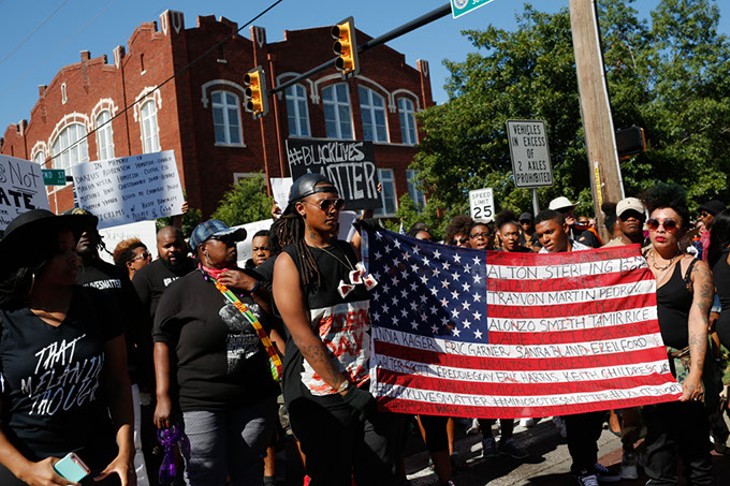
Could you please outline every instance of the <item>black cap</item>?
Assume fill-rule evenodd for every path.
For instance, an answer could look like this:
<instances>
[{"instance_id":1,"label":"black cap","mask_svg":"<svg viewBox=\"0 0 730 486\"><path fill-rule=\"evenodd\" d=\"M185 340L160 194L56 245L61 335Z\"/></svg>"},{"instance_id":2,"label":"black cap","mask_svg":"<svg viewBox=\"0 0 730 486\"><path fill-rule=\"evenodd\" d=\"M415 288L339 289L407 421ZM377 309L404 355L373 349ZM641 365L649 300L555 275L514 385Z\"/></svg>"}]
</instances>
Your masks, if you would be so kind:
<instances>
[{"instance_id":1,"label":"black cap","mask_svg":"<svg viewBox=\"0 0 730 486\"><path fill-rule=\"evenodd\" d=\"M316 193L329 192L338 193L336 186L323 175L316 173L308 173L301 176L294 181L291 187L288 204L290 205L294 202ZM322 183L328 184L327 186L317 187L316 186Z\"/></svg>"},{"instance_id":2,"label":"black cap","mask_svg":"<svg viewBox=\"0 0 730 486\"><path fill-rule=\"evenodd\" d=\"M712 200L705 203L698 208L698 212L703 210L709 213L714 216L721 212L725 210L726 208L725 204L718 200Z\"/></svg>"},{"instance_id":3,"label":"black cap","mask_svg":"<svg viewBox=\"0 0 730 486\"><path fill-rule=\"evenodd\" d=\"M523 212L520 216L519 218L519 222L526 221L532 221L533 219L533 217L531 213L529 212Z\"/></svg>"}]
</instances>

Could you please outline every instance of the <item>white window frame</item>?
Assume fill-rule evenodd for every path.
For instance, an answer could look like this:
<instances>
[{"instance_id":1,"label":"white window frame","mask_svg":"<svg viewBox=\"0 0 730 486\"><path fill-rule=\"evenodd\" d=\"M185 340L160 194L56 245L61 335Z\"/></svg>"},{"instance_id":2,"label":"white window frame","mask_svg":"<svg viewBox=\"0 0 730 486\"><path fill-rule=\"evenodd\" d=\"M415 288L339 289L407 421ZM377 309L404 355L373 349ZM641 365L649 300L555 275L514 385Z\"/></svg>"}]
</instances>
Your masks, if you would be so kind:
<instances>
[{"instance_id":1,"label":"white window frame","mask_svg":"<svg viewBox=\"0 0 730 486\"><path fill-rule=\"evenodd\" d=\"M97 156L99 160L113 159L115 156L115 148L114 143L112 121L111 123L112 116L111 111L105 109L98 114L95 119L97 150Z\"/></svg>"},{"instance_id":2,"label":"white window frame","mask_svg":"<svg viewBox=\"0 0 730 486\"><path fill-rule=\"evenodd\" d=\"M361 84L358 88L363 130L363 140L381 143L389 143L389 138L388 121L385 98L374 90ZM383 123L378 125L377 120L378 113L382 116ZM372 138L368 136L368 130L372 134Z\"/></svg>"},{"instance_id":3,"label":"white window frame","mask_svg":"<svg viewBox=\"0 0 730 486\"><path fill-rule=\"evenodd\" d=\"M378 169L378 174L379 180L382 186L381 199L382 207L374 210L374 216L384 218L395 216L398 208L398 198L395 181L394 170L386 168ZM386 193L392 190L392 208L389 208L387 199L391 199ZM392 209L392 212L387 210Z\"/></svg>"},{"instance_id":4,"label":"white window frame","mask_svg":"<svg viewBox=\"0 0 730 486\"><path fill-rule=\"evenodd\" d=\"M414 203L414 204L419 211L422 210L426 203L426 199L424 193L417 188L415 179L417 178L418 171L413 169L406 169L407 182L409 194Z\"/></svg>"},{"instance_id":5,"label":"white window frame","mask_svg":"<svg viewBox=\"0 0 730 486\"><path fill-rule=\"evenodd\" d=\"M415 145L419 143L417 126L415 118L415 104L411 99L404 97L399 97L397 103L401 127L402 143L406 145Z\"/></svg>"},{"instance_id":6,"label":"white window frame","mask_svg":"<svg viewBox=\"0 0 730 486\"><path fill-rule=\"evenodd\" d=\"M352 118L352 113L348 85L345 83L338 83L327 86L322 89L322 100L325 117L326 138L344 140L354 140L354 134ZM329 133L328 124L328 109L335 118L331 122L335 124L336 133ZM345 99L340 99L339 87L342 87ZM346 110L346 114L340 112ZM349 133L344 132L349 129ZM328 96L331 92L332 96Z\"/></svg>"},{"instance_id":7,"label":"white window frame","mask_svg":"<svg viewBox=\"0 0 730 486\"><path fill-rule=\"evenodd\" d=\"M285 92L288 125L290 137L311 137L310 123L309 119L307 94L305 86L300 83L288 87Z\"/></svg>"},{"instance_id":8,"label":"white window frame","mask_svg":"<svg viewBox=\"0 0 730 486\"><path fill-rule=\"evenodd\" d=\"M159 127L157 113L157 105L154 98L150 98L141 105L139 110L140 114L139 120L143 153L151 153L161 151L159 135Z\"/></svg>"},{"instance_id":9,"label":"white window frame","mask_svg":"<svg viewBox=\"0 0 730 486\"><path fill-rule=\"evenodd\" d=\"M66 125L57 135L51 144L51 152L53 168L65 170L67 174L70 174L70 166L85 162L89 162L88 147L86 136L86 128L84 124L78 122L74 122ZM76 144L80 139L80 143Z\"/></svg>"},{"instance_id":10,"label":"white window frame","mask_svg":"<svg viewBox=\"0 0 730 486\"><path fill-rule=\"evenodd\" d=\"M241 101L237 94L227 90L216 90L211 92L211 105L213 118L215 146L234 146L238 147L243 146L243 139L241 115ZM220 111L222 115L222 125L216 125L215 118L216 111ZM224 139L219 141L217 126L221 127L223 131ZM233 126L230 114L231 110L235 110L235 122L238 126ZM219 93L221 96L221 101L216 102L214 99ZM238 135L238 141L232 141L232 134ZM232 101L227 98L232 97Z\"/></svg>"}]
</instances>

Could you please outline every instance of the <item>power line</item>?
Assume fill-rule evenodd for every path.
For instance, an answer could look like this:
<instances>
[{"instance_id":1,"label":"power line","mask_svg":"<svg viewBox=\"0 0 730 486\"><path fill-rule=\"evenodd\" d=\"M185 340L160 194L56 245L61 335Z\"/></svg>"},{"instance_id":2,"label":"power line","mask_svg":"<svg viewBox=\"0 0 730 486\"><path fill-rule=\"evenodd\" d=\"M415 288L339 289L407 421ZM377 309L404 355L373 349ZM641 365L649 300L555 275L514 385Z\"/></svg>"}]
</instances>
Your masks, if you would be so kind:
<instances>
[{"instance_id":1,"label":"power line","mask_svg":"<svg viewBox=\"0 0 730 486\"><path fill-rule=\"evenodd\" d=\"M33 30L16 46L7 54L0 60L0 66L19 49L36 33L63 7L67 4L69 0L65 0L49 15Z\"/></svg>"},{"instance_id":2,"label":"power line","mask_svg":"<svg viewBox=\"0 0 730 486\"><path fill-rule=\"evenodd\" d=\"M61 154L74 148L89 138L89 136L101 129L111 122L125 113L137 104L148 99L150 95L157 91L176 77L185 72L209 54L217 51L220 46L229 41L232 37L226 37L211 47L196 58L175 72L169 77L153 89L148 92L145 96L134 102L126 106L120 111L108 120L90 131L70 146L56 154L48 158L41 166L46 166ZM274 2L239 28L232 31L232 34L237 34L285 0L275 0Z\"/></svg>"}]
</instances>

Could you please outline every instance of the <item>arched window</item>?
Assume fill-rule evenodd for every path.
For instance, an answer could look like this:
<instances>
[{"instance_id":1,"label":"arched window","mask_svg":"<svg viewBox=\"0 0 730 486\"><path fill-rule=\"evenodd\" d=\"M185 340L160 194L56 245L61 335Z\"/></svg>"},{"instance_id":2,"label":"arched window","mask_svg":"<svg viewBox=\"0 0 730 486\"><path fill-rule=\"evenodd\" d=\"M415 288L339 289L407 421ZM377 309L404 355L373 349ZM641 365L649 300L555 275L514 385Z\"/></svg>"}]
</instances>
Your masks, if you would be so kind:
<instances>
[{"instance_id":1,"label":"arched window","mask_svg":"<svg viewBox=\"0 0 730 486\"><path fill-rule=\"evenodd\" d=\"M85 136L87 131L82 123L71 123L61 130L52 144L51 154L53 158L53 167L59 169L64 169L68 173L71 166L80 163L89 161L87 142Z\"/></svg>"},{"instance_id":2,"label":"arched window","mask_svg":"<svg viewBox=\"0 0 730 486\"><path fill-rule=\"evenodd\" d=\"M111 114L109 110L102 110L97 116L95 120L96 125L96 137L98 152L98 159L101 160L110 159L114 158L114 149L113 132L111 118Z\"/></svg>"},{"instance_id":3,"label":"arched window","mask_svg":"<svg viewBox=\"0 0 730 486\"><path fill-rule=\"evenodd\" d=\"M42 150L40 150L34 154L32 158L33 162L34 162L42 166L45 163L46 159L45 152Z\"/></svg>"},{"instance_id":4,"label":"arched window","mask_svg":"<svg viewBox=\"0 0 730 486\"><path fill-rule=\"evenodd\" d=\"M363 139L367 141L384 142L388 142L388 133L386 121L386 114L384 98L373 90L359 85L359 94L363 128Z\"/></svg>"},{"instance_id":5,"label":"arched window","mask_svg":"<svg viewBox=\"0 0 730 486\"><path fill-rule=\"evenodd\" d=\"M400 120L402 139L402 144L413 145L418 143L414 104L412 100L404 97L398 99L398 107Z\"/></svg>"},{"instance_id":6,"label":"arched window","mask_svg":"<svg viewBox=\"0 0 730 486\"><path fill-rule=\"evenodd\" d=\"M296 84L286 89L286 102L289 131L289 136L300 137L310 137L310 130L306 90L304 86L300 84Z\"/></svg>"},{"instance_id":7,"label":"arched window","mask_svg":"<svg viewBox=\"0 0 730 486\"><path fill-rule=\"evenodd\" d=\"M240 102L238 96L228 91L214 91L211 95L213 118L215 133L215 143L222 145L242 145L242 137L240 111Z\"/></svg>"},{"instance_id":8,"label":"arched window","mask_svg":"<svg viewBox=\"0 0 730 486\"><path fill-rule=\"evenodd\" d=\"M140 120L143 149L143 153L160 152L159 129L157 115L157 106L154 99L149 99L141 106L140 111L141 115Z\"/></svg>"},{"instance_id":9,"label":"arched window","mask_svg":"<svg viewBox=\"0 0 730 486\"><path fill-rule=\"evenodd\" d=\"M340 83L334 85L325 87L322 91L322 97L325 117L326 133L327 138L350 140L354 139L352 128L351 114L348 85L344 83Z\"/></svg>"}]
</instances>

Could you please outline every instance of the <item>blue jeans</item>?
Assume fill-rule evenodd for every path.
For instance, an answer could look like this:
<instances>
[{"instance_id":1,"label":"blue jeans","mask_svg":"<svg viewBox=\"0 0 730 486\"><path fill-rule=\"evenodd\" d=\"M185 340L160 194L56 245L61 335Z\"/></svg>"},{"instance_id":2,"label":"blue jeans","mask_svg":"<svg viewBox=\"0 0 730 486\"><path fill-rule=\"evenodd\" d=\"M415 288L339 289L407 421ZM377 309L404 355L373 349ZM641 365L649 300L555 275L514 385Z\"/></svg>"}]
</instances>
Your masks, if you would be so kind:
<instances>
[{"instance_id":1,"label":"blue jeans","mask_svg":"<svg viewBox=\"0 0 730 486\"><path fill-rule=\"evenodd\" d=\"M276 417L276 405L275 396L263 401L244 407L223 411L191 411L183 413L184 427L191 446L190 457L185 457L187 482L191 486L210 486L225 485L228 476L232 486L263 485L263 459L274 429Z\"/></svg>"}]
</instances>

